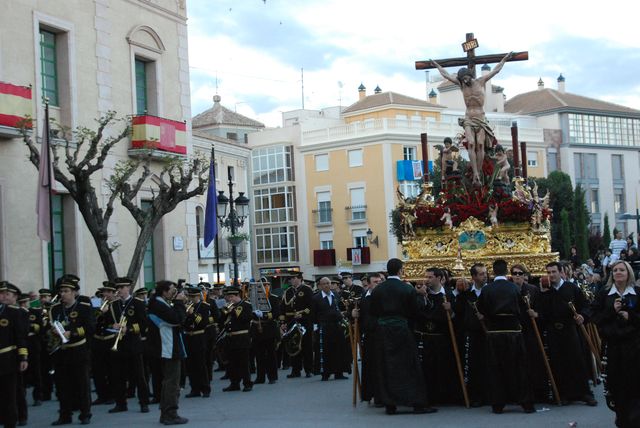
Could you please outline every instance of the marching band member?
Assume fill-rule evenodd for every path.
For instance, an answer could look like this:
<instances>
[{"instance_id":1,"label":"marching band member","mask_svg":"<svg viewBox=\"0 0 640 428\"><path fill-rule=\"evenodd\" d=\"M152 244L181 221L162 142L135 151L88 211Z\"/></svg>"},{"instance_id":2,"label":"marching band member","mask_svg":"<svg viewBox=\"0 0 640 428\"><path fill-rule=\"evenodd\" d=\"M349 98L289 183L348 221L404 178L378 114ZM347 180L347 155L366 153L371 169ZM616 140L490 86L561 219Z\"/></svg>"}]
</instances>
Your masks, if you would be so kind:
<instances>
[{"instance_id":1,"label":"marching band member","mask_svg":"<svg viewBox=\"0 0 640 428\"><path fill-rule=\"evenodd\" d=\"M129 371L132 375L132 380L137 388L141 413L148 413L149 396L148 387L145 376L142 356L143 346L141 335L146 324L146 309L144 303L131 295L132 282L128 277L115 278L115 286L118 293L118 298L110 306L108 313L108 322L111 326L111 330L116 332L117 336L112 349L112 367L110 381L113 386L113 397L116 404L108 413L115 413L127 411L127 390L126 383Z\"/></svg>"},{"instance_id":2,"label":"marching band member","mask_svg":"<svg viewBox=\"0 0 640 428\"><path fill-rule=\"evenodd\" d=\"M189 287L186 291L188 298L190 302L187 308L187 317L184 324L185 341L185 345L187 353L186 364L186 369L191 389L190 393L186 395L187 398L196 397L209 397L211 392L211 388L210 384L211 380L207 371L206 361L207 341L206 331L210 321L211 312L209 303L202 300L202 290L197 287Z\"/></svg>"},{"instance_id":3,"label":"marching band member","mask_svg":"<svg viewBox=\"0 0 640 428\"><path fill-rule=\"evenodd\" d=\"M74 276L64 276L58 282L59 302L51 307L51 322L59 326L59 329L52 326L52 333L60 336L59 348L53 353L53 363L55 371L54 379L59 403L59 417L52 425L63 425L72 423L72 413L75 407L79 407L81 424L89 424L91 419L91 391L89 373L90 358L87 338L93 335L95 327L95 321L90 302L82 301L79 295L79 283Z\"/></svg>"},{"instance_id":4,"label":"marching band member","mask_svg":"<svg viewBox=\"0 0 640 428\"><path fill-rule=\"evenodd\" d=\"M102 287L97 290L102 294L103 301L96 311L96 328L91 346L92 366L92 375L97 397L92 403L92 405L108 404L113 404L113 386L110 382L110 373L112 369L112 364L111 349L115 341L116 333L110 330L111 325L109 316L110 306L116 299L116 292L115 283L108 281L104 281Z\"/></svg>"},{"instance_id":5,"label":"marching band member","mask_svg":"<svg viewBox=\"0 0 640 428\"><path fill-rule=\"evenodd\" d=\"M230 385L223 389L224 392L240 390L240 383L242 380L243 386L242 392L247 392L252 390L252 385L249 364L249 353L251 346L251 339L249 333L250 323L254 316L252 310L251 304L242 300L240 288L233 286L225 287L224 294L225 298L230 305L225 322L226 337L224 345L228 360L228 369Z\"/></svg>"},{"instance_id":6,"label":"marching band member","mask_svg":"<svg viewBox=\"0 0 640 428\"><path fill-rule=\"evenodd\" d=\"M52 369L52 359L47 349L50 326L50 310L53 298L51 290L45 288L39 289L39 298L40 306L42 309L42 323L41 346L43 350L40 355L40 367L41 389L37 395L41 401L50 401L53 390L53 377L51 373Z\"/></svg>"},{"instance_id":7,"label":"marching band member","mask_svg":"<svg viewBox=\"0 0 640 428\"><path fill-rule=\"evenodd\" d=\"M0 286L0 397L0 422L4 423L4 427L15 427L19 419L18 406L19 376L22 376L28 367L28 350L27 346L28 324L28 319L23 312L15 303L20 291L18 287L6 281L1 281ZM26 420L20 420L21 425L26 424Z\"/></svg>"},{"instance_id":8,"label":"marching band member","mask_svg":"<svg viewBox=\"0 0 640 428\"><path fill-rule=\"evenodd\" d=\"M256 359L256 378L253 384L263 384L268 379L268 384L275 384L278 378L276 349L279 336L279 332L277 320L279 316L279 299L271 294L268 288L266 290L268 300L272 311L263 311L253 310L256 317L252 322L250 331L251 333L252 348Z\"/></svg>"},{"instance_id":9,"label":"marching band member","mask_svg":"<svg viewBox=\"0 0 640 428\"><path fill-rule=\"evenodd\" d=\"M285 292L281 300L280 319L285 327L292 324L296 321L300 323L306 330L302 340L302 350L298 355L291 357L292 372L286 378L296 378L301 376L301 372L304 367L307 378L312 377L313 367L313 331L310 317L313 292L309 286L303 284L302 272L298 272L291 279L291 286Z\"/></svg>"}]
</instances>

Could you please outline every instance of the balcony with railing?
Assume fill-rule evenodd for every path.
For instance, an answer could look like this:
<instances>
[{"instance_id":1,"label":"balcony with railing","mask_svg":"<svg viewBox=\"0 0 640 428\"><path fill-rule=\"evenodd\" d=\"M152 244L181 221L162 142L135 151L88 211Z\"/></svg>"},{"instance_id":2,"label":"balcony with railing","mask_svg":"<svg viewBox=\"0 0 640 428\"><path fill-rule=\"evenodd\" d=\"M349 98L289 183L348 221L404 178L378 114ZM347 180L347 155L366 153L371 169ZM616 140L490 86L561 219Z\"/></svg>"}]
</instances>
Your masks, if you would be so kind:
<instances>
[{"instance_id":1,"label":"balcony with railing","mask_svg":"<svg viewBox=\"0 0 640 428\"><path fill-rule=\"evenodd\" d=\"M457 122L450 122L410 119L379 118L381 119L369 119L333 127L311 130L303 132L302 145L323 143L331 141L347 140L357 138L384 134L415 135L422 133L428 133L431 138L437 138L442 141L440 137L456 135L462 131ZM539 143L544 142L543 129L519 127L518 132L520 141L535 142ZM496 124L494 128L495 136L502 145L511 142L511 131L510 126Z\"/></svg>"},{"instance_id":2,"label":"balcony with railing","mask_svg":"<svg viewBox=\"0 0 640 428\"><path fill-rule=\"evenodd\" d=\"M328 226L332 224L333 220L332 211L334 210L331 208L322 208L320 209L312 210L314 224L317 226Z\"/></svg>"},{"instance_id":3,"label":"balcony with railing","mask_svg":"<svg viewBox=\"0 0 640 428\"><path fill-rule=\"evenodd\" d=\"M151 115L134 115L132 118L131 148L129 152L130 157L148 153L148 150L152 150L152 157L161 158L171 156L185 156L187 152L186 139L186 123Z\"/></svg>"},{"instance_id":4,"label":"balcony with railing","mask_svg":"<svg viewBox=\"0 0 640 428\"><path fill-rule=\"evenodd\" d=\"M351 224L358 223L362 223L367 221L367 217L366 213L367 205L354 205L345 207L346 216L347 222Z\"/></svg>"},{"instance_id":5,"label":"balcony with railing","mask_svg":"<svg viewBox=\"0 0 640 428\"><path fill-rule=\"evenodd\" d=\"M12 138L20 136L20 128L27 117L33 117L32 87L20 86L0 81L0 137L8 138Z\"/></svg>"}]
</instances>

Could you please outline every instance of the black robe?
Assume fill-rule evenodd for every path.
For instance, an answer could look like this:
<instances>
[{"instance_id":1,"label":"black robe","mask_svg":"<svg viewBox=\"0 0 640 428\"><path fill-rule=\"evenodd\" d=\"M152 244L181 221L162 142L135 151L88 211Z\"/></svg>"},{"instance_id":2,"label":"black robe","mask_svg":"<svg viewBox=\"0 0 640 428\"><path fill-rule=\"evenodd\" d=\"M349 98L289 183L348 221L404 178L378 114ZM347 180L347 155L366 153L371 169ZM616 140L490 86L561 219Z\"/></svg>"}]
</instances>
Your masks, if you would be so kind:
<instances>
[{"instance_id":1,"label":"black robe","mask_svg":"<svg viewBox=\"0 0 640 428\"><path fill-rule=\"evenodd\" d=\"M398 279L390 278L378 285L371 294L371 314L377 318L375 350L376 354L376 396L381 404L389 406L397 405L424 406L427 400L423 376L412 329L414 320L417 314L417 294L414 288Z\"/></svg>"},{"instance_id":2,"label":"black robe","mask_svg":"<svg viewBox=\"0 0 640 428\"><path fill-rule=\"evenodd\" d=\"M579 329L574 319L574 315L567 303L573 302L578 312L586 316L585 300L581 290L575 285L566 281L557 291L553 286L547 292L541 292L536 300L534 309L538 312L540 322L544 328L548 345L548 355L556 384L562 400L568 401L581 400L591 393L588 383L589 371L585 363Z\"/></svg>"},{"instance_id":3,"label":"black robe","mask_svg":"<svg viewBox=\"0 0 640 428\"><path fill-rule=\"evenodd\" d=\"M347 343L345 340L344 319L339 306L339 297L333 292L332 297L331 305L323 296L322 292L318 292L313 296L311 310L311 316L313 323L317 325L317 329L315 337L316 357L316 372L324 376L335 374L340 375L349 369L346 364L349 354L346 347Z\"/></svg>"},{"instance_id":4,"label":"black robe","mask_svg":"<svg viewBox=\"0 0 640 428\"><path fill-rule=\"evenodd\" d=\"M628 294L623 297L624 310L630 315L626 321L614 311L614 301L620 297L618 293L609 295L610 289L603 288L598 294L592 306L593 320L598 327L603 341L603 357L606 357L606 386L609 396L606 400L615 402L615 410L617 417L617 426L623 428L640 427L640 370L637 365L640 360L640 287L635 286L634 290L636 294Z\"/></svg>"},{"instance_id":5,"label":"black robe","mask_svg":"<svg viewBox=\"0 0 640 428\"><path fill-rule=\"evenodd\" d=\"M482 324L478 319L476 315L474 305L476 305L478 298L473 290L469 289L457 295L453 306L455 315L456 333L458 337L458 346L460 351L465 380L470 400L472 403L483 404L487 402L486 391L485 385L487 381L486 340L486 336Z\"/></svg>"},{"instance_id":6,"label":"black robe","mask_svg":"<svg viewBox=\"0 0 640 428\"><path fill-rule=\"evenodd\" d=\"M533 308L540 292L538 288L525 282L520 289L520 319L527 357L528 371L534 395L535 402L546 402L550 403L555 401L552 389L544 363L544 358L537 339L532 322L536 322L538 326L538 321L532 321L527 311L529 307L524 298L528 295L529 303ZM539 326L538 330L541 335L541 339L545 348L545 353L549 351L545 343L546 338L542 335L543 331Z\"/></svg>"},{"instance_id":7,"label":"black robe","mask_svg":"<svg viewBox=\"0 0 640 428\"><path fill-rule=\"evenodd\" d=\"M503 406L508 403L531 404L533 400L533 395L527 371L527 359L520 321L520 291L515 284L505 279L499 279L484 287L478 301L478 309L484 316L488 332L487 337L487 394L492 405L497 406Z\"/></svg>"},{"instance_id":8,"label":"black robe","mask_svg":"<svg viewBox=\"0 0 640 428\"><path fill-rule=\"evenodd\" d=\"M371 296L365 293L360 301L359 308L359 321L361 337L361 401L370 401L375 395L375 379L376 375L375 352L375 332L377 324L377 320L371 313Z\"/></svg>"},{"instance_id":9,"label":"black robe","mask_svg":"<svg viewBox=\"0 0 640 428\"><path fill-rule=\"evenodd\" d=\"M418 303L419 311L414 331L416 339L427 391L428 400L432 404L443 404L460 403L462 399L462 392L457 371L455 356L452 345L452 341L448 326L447 315L443 307L444 299L444 293L429 293L425 296L418 296ZM447 299L450 303L453 299L453 294L447 293Z\"/></svg>"}]
</instances>

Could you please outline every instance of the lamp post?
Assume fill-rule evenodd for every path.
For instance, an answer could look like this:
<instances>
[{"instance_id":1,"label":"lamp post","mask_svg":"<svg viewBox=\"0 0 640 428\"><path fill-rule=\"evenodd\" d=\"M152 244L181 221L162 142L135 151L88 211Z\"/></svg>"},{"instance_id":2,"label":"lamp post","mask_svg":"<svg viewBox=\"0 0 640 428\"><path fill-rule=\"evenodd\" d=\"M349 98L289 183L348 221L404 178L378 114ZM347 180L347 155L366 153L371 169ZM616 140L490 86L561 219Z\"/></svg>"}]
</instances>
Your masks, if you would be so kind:
<instances>
[{"instance_id":1,"label":"lamp post","mask_svg":"<svg viewBox=\"0 0 640 428\"><path fill-rule=\"evenodd\" d=\"M230 230L231 237L235 237L237 229L242 227L248 214L249 199L244 194L244 192L239 192L239 195L234 201L233 196L233 169L230 165L228 168L228 176L229 198L224 193L224 191L219 191L217 199L217 209L218 219L222 227ZM230 240L232 247L232 261L234 268L234 272L232 285L238 285L238 279L237 246L242 241L236 241ZM229 209L227 215L227 206Z\"/></svg>"}]
</instances>

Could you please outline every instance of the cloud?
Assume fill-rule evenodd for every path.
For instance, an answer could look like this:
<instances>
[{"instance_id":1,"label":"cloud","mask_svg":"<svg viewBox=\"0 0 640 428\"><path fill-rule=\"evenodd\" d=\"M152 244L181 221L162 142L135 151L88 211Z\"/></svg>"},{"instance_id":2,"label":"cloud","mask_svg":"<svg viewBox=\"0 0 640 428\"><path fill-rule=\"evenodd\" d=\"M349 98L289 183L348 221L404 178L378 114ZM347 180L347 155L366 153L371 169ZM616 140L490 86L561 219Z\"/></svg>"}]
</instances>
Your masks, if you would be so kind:
<instances>
[{"instance_id":1,"label":"cloud","mask_svg":"<svg viewBox=\"0 0 640 428\"><path fill-rule=\"evenodd\" d=\"M640 53L634 32L636 25L634 13L619 13L627 4L617 0L610 0L606 7L590 8L549 0L541 0L516 13L512 2L500 1L443 3L426 3L415 0L394 0L393 5L377 0L307 0L303 1L271 0L215 1L189 0L189 33L192 97L192 108L194 115L211 106L217 76L219 92L226 107L256 113L254 117L270 126L280 125L280 112L302 107L302 85L301 68L304 68L304 108L318 109L339 104L346 106L357 100L357 87L363 82L371 94L377 84L385 91L393 91L425 99L425 73L414 69L415 60L463 56L461 45L466 29L475 30L480 46L478 54L529 50L530 61L510 63L494 79L494 84L503 86L508 97L536 89L538 79L542 76L546 86L555 88L558 75L564 73L567 91L639 108L640 91L633 82L637 81L636 70L640 69Z\"/></svg>"}]
</instances>

